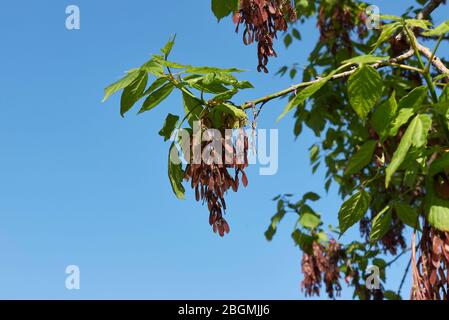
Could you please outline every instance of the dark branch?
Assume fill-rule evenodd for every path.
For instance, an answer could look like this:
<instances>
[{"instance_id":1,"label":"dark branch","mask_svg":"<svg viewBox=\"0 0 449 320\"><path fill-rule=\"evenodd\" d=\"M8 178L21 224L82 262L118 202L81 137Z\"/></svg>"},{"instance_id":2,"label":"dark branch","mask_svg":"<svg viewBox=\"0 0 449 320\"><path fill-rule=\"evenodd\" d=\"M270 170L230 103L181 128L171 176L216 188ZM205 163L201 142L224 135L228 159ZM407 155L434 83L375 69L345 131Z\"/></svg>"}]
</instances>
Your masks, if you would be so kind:
<instances>
[{"instance_id":1,"label":"dark branch","mask_svg":"<svg viewBox=\"0 0 449 320\"><path fill-rule=\"evenodd\" d=\"M417 16L417 19L428 19L433 11L438 8L441 4L445 4L446 2L446 0L431 0L421 11Z\"/></svg>"}]
</instances>

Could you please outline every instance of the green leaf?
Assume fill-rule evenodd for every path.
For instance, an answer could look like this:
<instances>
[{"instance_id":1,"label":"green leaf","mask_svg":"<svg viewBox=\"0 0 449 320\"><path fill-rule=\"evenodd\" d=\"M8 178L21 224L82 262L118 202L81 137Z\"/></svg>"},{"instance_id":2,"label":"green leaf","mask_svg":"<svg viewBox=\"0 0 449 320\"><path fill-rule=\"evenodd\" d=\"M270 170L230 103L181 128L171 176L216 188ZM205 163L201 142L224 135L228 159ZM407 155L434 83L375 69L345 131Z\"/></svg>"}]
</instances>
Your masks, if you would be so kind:
<instances>
[{"instance_id":1,"label":"green leaf","mask_svg":"<svg viewBox=\"0 0 449 320\"><path fill-rule=\"evenodd\" d=\"M299 29L294 28L293 27L292 32L293 37L297 39L297 40L301 40L301 35L299 31L297 30Z\"/></svg>"},{"instance_id":2,"label":"green leaf","mask_svg":"<svg viewBox=\"0 0 449 320\"><path fill-rule=\"evenodd\" d=\"M369 194L365 190L361 190L355 194L345 201L340 209L338 216L339 220L339 227L341 234L345 233L346 231L356 223L361 220L366 213L369 207L369 203L371 202L371 198Z\"/></svg>"},{"instance_id":3,"label":"green leaf","mask_svg":"<svg viewBox=\"0 0 449 320\"><path fill-rule=\"evenodd\" d=\"M237 73L244 72L244 70L236 69L238 68L220 69L222 68L204 66L200 67L188 66L186 68L186 72L194 74L199 74L218 73Z\"/></svg>"},{"instance_id":4,"label":"green leaf","mask_svg":"<svg viewBox=\"0 0 449 320\"><path fill-rule=\"evenodd\" d=\"M176 37L176 35L173 35L169 40L165 46L161 50L161 51L164 55L165 59L167 59L172 50L173 47L175 43Z\"/></svg>"},{"instance_id":5,"label":"green leaf","mask_svg":"<svg viewBox=\"0 0 449 320\"><path fill-rule=\"evenodd\" d=\"M200 115L203 109L201 100L197 99L197 98L192 96L185 92L182 93L183 97L184 107L185 113L189 123L192 127L194 121L198 120L200 119Z\"/></svg>"},{"instance_id":6,"label":"green leaf","mask_svg":"<svg viewBox=\"0 0 449 320\"><path fill-rule=\"evenodd\" d=\"M307 99L314 95L317 91L323 87L331 78L333 74L321 79L318 81L307 87L297 94L288 104L282 113L277 119L276 122L280 121L287 113L300 104L302 104Z\"/></svg>"},{"instance_id":7,"label":"green leaf","mask_svg":"<svg viewBox=\"0 0 449 320\"><path fill-rule=\"evenodd\" d=\"M316 144L315 144L311 146L310 151L310 160L312 164L316 162L319 158L320 147Z\"/></svg>"},{"instance_id":8,"label":"green leaf","mask_svg":"<svg viewBox=\"0 0 449 320\"><path fill-rule=\"evenodd\" d=\"M398 105L399 109L406 108L411 108L415 109L418 107L420 107L427 95L427 90L428 90L427 86L421 86L414 89L400 100Z\"/></svg>"},{"instance_id":9,"label":"green leaf","mask_svg":"<svg viewBox=\"0 0 449 320\"><path fill-rule=\"evenodd\" d=\"M232 115L240 119L247 119L247 115L244 110L229 103L224 103L213 107L214 111L217 111L227 113Z\"/></svg>"},{"instance_id":10,"label":"green leaf","mask_svg":"<svg viewBox=\"0 0 449 320\"><path fill-rule=\"evenodd\" d=\"M385 25L382 28L382 32L374 46L372 51L374 51L384 42L389 40L395 32L402 28L402 23L400 22L393 22L393 23Z\"/></svg>"},{"instance_id":11,"label":"green leaf","mask_svg":"<svg viewBox=\"0 0 449 320\"><path fill-rule=\"evenodd\" d=\"M127 75L118 81L112 84L105 89L105 94L103 99L102 102L106 101L109 97L118 91L128 86L135 81L135 80L139 75L139 69L136 69L126 74Z\"/></svg>"},{"instance_id":12,"label":"green leaf","mask_svg":"<svg viewBox=\"0 0 449 320\"><path fill-rule=\"evenodd\" d=\"M371 110L382 95L383 85L382 79L378 72L373 67L364 65L351 75L348 81L348 88L349 100L354 110L359 116L364 121Z\"/></svg>"},{"instance_id":13,"label":"green leaf","mask_svg":"<svg viewBox=\"0 0 449 320\"><path fill-rule=\"evenodd\" d=\"M169 178L173 191L178 199L185 200L185 190L182 183L184 177L184 173L182 169L182 165L180 162L179 156L177 152L174 142L169 149L168 166L168 174ZM173 153L177 155L178 159L172 159L172 150L174 150ZM179 164L174 163L179 161Z\"/></svg>"},{"instance_id":14,"label":"green leaf","mask_svg":"<svg viewBox=\"0 0 449 320\"><path fill-rule=\"evenodd\" d=\"M163 67L160 62L165 60L164 59L164 58L160 56L152 56L154 57L141 66L141 70L145 71L157 77L160 77L164 75L164 71Z\"/></svg>"},{"instance_id":15,"label":"green leaf","mask_svg":"<svg viewBox=\"0 0 449 320\"><path fill-rule=\"evenodd\" d=\"M395 92L393 92L389 99L382 103L375 111L371 119L371 123L374 128L382 140L384 140L388 136L389 132L389 128L391 125L391 123L395 117L397 110L398 106L396 102Z\"/></svg>"},{"instance_id":16,"label":"green leaf","mask_svg":"<svg viewBox=\"0 0 449 320\"><path fill-rule=\"evenodd\" d=\"M406 19L405 22L407 25L413 28L420 28L426 30L428 30L430 25L431 25L430 21L425 20L421 19Z\"/></svg>"},{"instance_id":17,"label":"green leaf","mask_svg":"<svg viewBox=\"0 0 449 320\"><path fill-rule=\"evenodd\" d=\"M231 89L227 91L219 94L213 97L211 100L218 102L224 102L231 99L234 95L238 93L238 90L236 89Z\"/></svg>"},{"instance_id":18,"label":"green leaf","mask_svg":"<svg viewBox=\"0 0 449 320\"><path fill-rule=\"evenodd\" d=\"M170 95L174 88L174 86L172 83L168 83L163 86L150 94L144 102L141 109L140 108L139 114L148 111L152 109L158 105Z\"/></svg>"},{"instance_id":19,"label":"green leaf","mask_svg":"<svg viewBox=\"0 0 449 320\"><path fill-rule=\"evenodd\" d=\"M411 146L415 146L417 148L424 146L427 142L427 136L432 124L431 118L427 115L422 114L415 117L410 124L401 140L400 144L395 152L391 161L389 165L386 170L386 187L388 188L391 178L397 170L404 160Z\"/></svg>"},{"instance_id":20,"label":"green leaf","mask_svg":"<svg viewBox=\"0 0 449 320\"><path fill-rule=\"evenodd\" d=\"M388 290L384 292L384 297L388 300L402 300L401 296L400 296L396 293L394 291Z\"/></svg>"},{"instance_id":21,"label":"green leaf","mask_svg":"<svg viewBox=\"0 0 449 320\"><path fill-rule=\"evenodd\" d=\"M437 173L442 172L449 167L449 153L444 153L441 157L434 161L430 166L428 174L426 180L426 191L427 191L425 204L425 208L427 219L432 226L442 231L449 232L449 201L441 198L436 194L435 187L434 177Z\"/></svg>"},{"instance_id":22,"label":"green leaf","mask_svg":"<svg viewBox=\"0 0 449 320\"><path fill-rule=\"evenodd\" d=\"M217 94L225 92L229 89L223 85L221 81L217 80L217 79L210 83L205 80L207 76L197 75L190 75L186 77L182 80L190 87L196 89L202 92L209 93Z\"/></svg>"},{"instance_id":23,"label":"green leaf","mask_svg":"<svg viewBox=\"0 0 449 320\"><path fill-rule=\"evenodd\" d=\"M179 116L169 113L166 118L164 124L163 128L160 130L159 135L163 137L164 137L164 141L167 141L171 136L177 125L179 118Z\"/></svg>"},{"instance_id":24,"label":"green leaf","mask_svg":"<svg viewBox=\"0 0 449 320\"><path fill-rule=\"evenodd\" d=\"M314 239L313 237L304 233L303 233L298 229L297 229L292 233L292 237L295 242L300 248L302 251L310 254L312 251L312 246Z\"/></svg>"},{"instance_id":25,"label":"green leaf","mask_svg":"<svg viewBox=\"0 0 449 320\"><path fill-rule=\"evenodd\" d=\"M278 225L284 217L286 213L285 209L284 208L284 203L282 199L278 200L277 208L277 212L271 219L271 223L266 232L265 231L265 236L268 241L271 241L277 230Z\"/></svg>"},{"instance_id":26,"label":"green leaf","mask_svg":"<svg viewBox=\"0 0 449 320\"><path fill-rule=\"evenodd\" d=\"M165 58L161 56L157 55L153 55L153 61L161 66L164 66L169 68L178 69L184 69L188 66L181 64L171 61L165 60Z\"/></svg>"},{"instance_id":27,"label":"green leaf","mask_svg":"<svg viewBox=\"0 0 449 320\"><path fill-rule=\"evenodd\" d=\"M133 106L142 96L146 87L148 80L148 74L145 72L140 72L138 77L130 85L125 88L122 94L121 99L121 104L120 113L122 118L126 112L130 110Z\"/></svg>"},{"instance_id":28,"label":"green leaf","mask_svg":"<svg viewBox=\"0 0 449 320\"><path fill-rule=\"evenodd\" d=\"M309 211L307 211L302 213L299 219L299 222L303 227L313 231L314 230L321 224L321 220L319 216L313 212Z\"/></svg>"},{"instance_id":29,"label":"green leaf","mask_svg":"<svg viewBox=\"0 0 449 320\"><path fill-rule=\"evenodd\" d=\"M159 77L161 78L157 78L145 91L143 95L144 96L145 96L153 92L158 89L165 84L168 80L166 77Z\"/></svg>"},{"instance_id":30,"label":"green leaf","mask_svg":"<svg viewBox=\"0 0 449 320\"><path fill-rule=\"evenodd\" d=\"M398 217L403 223L413 228L413 229L417 228L419 231L420 227L420 226L418 218L418 213L416 209L407 204L401 203L399 203L394 205L395 210Z\"/></svg>"},{"instance_id":31,"label":"green leaf","mask_svg":"<svg viewBox=\"0 0 449 320\"><path fill-rule=\"evenodd\" d=\"M363 56L358 56L344 61L340 64L344 65L349 64L349 65L358 64L356 65L369 64L387 60L389 59L389 56L384 56L366 55L361 55Z\"/></svg>"},{"instance_id":32,"label":"green leaf","mask_svg":"<svg viewBox=\"0 0 449 320\"><path fill-rule=\"evenodd\" d=\"M432 176L428 176L426 180L426 187L427 191L426 200L426 209L427 219L432 226L442 231L449 232L449 201L441 198L437 195L434 186L434 181Z\"/></svg>"},{"instance_id":33,"label":"green leaf","mask_svg":"<svg viewBox=\"0 0 449 320\"><path fill-rule=\"evenodd\" d=\"M430 37L434 36L438 36L438 37L447 33L449 33L449 20L447 21L446 21L435 28L433 29L422 33L422 35Z\"/></svg>"},{"instance_id":34,"label":"green leaf","mask_svg":"<svg viewBox=\"0 0 449 320\"><path fill-rule=\"evenodd\" d=\"M308 201L306 200L314 201L318 201L320 198L321 197L317 194L313 192L309 192L305 194L302 199L304 200L302 201Z\"/></svg>"},{"instance_id":35,"label":"green leaf","mask_svg":"<svg viewBox=\"0 0 449 320\"><path fill-rule=\"evenodd\" d=\"M387 206L379 213L374 217L372 224L372 229L370 235L370 241L373 243L378 241L382 239L389 230L391 225L392 219L391 209L390 206Z\"/></svg>"},{"instance_id":36,"label":"green leaf","mask_svg":"<svg viewBox=\"0 0 449 320\"><path fill-rule=\"evenodd\" d=\"M217 19L220 20L233 12L238 10L239 2L238 0L212 0L212 10Z\"/></svg>"},{"instance_id":37,"label":"green leaf","mask_svg":"<svg viewBox=\"0 0 449 320\"><path fill-rule=\"evenodd\" d=\"M363 144L359 150L353 156L349 161L348 165L345 171L345 175L351 175L357 173L364 168L371 162L377 143L375 140L369 140Z\"/></svg>"},{"instance_id":38,"label":"green leaf","mask_svg":"<svg viewBox=\"0 0 449 320\"><path fill-rule=\"evenodd\" d=\"M287 49L291 44L293 40L292 36L289 34L287 34L284 38L284 44Z\"/></svg>"}]
</instances>

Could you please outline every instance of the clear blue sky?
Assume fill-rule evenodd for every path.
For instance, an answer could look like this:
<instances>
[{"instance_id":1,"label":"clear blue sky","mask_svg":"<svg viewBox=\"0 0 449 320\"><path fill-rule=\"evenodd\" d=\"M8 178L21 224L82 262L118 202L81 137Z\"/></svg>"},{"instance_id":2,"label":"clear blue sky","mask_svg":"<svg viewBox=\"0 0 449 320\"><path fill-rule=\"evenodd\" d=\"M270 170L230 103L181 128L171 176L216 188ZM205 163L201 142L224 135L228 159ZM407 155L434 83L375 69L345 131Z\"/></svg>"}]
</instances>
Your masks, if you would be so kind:
<instances>
[{"instance_id":1,"label":"clear blue sky","mask_svg":"<svg viewBox=\"0 0 449 320\"><path fill-rule=\"evenodd\" d=\"M194 64L249 69L243 77L253 82L257 88L240 97L241 101L283 88L292 83L287 79L256 73L256 48L243 46L229 19L217 24L209 9L209 0L188 1L184 0L162 1L147 0L115 1L96 0L52 1L5 1L0 11L0 35L2 42L0 53L0 298L55 298L66 299L93 298L182 299L248 298L261 299L300 299L300 253L290 239L295 217L286 218L272 244L266 241L263 234L275 209L272 197L279 193L301 194L314 190L325 196L315 208L333 224L341 202L334 189L326 197L322 192L322 171L313 177L310 172L307 147L316 140L308 130L295 142L292 132L293 120L289 116L278 125L274 122L286 102L280 101L269 104L263 113L258 127L279 129L280 145L279 173L274 176L259 176L257 168L249 170L250 185L247 189L229 196L228 220L232 230L230 235L222 239L213 234L207 222L208 212L188 194L186 202L174 199L167 177L167 146L157 134L168 111L175 113L183 108L176 94L150 113L136 117L132 112L123 120L119 115L119 96L100 104L104 87L120 77L124 71L139 65L166 42L170 34L177 33L178 37L172 60ZM281 65L296 62L305 65L307 56L318 35L313 21L302 28L303 42L297 42L286 52L278 42L279 58L269 62L273 72ZM65 267L71 263L81 268L81 291L65 290ZM65 7L71 4L79 5L81 12L81 31L65 30ZM383 13L401 14L405 1L377 1ZM393 269L392 288L398 287L401 261Z\"/></svg>"}]
</instances>

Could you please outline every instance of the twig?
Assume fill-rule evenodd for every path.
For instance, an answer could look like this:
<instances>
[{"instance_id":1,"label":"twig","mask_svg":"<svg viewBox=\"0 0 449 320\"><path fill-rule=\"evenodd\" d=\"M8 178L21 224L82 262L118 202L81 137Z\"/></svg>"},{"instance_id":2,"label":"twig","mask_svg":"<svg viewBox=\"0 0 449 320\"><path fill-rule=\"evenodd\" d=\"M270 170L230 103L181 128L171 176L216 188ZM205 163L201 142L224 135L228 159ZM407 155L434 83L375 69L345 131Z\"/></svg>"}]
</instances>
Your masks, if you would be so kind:
<instances>
[{"instance_id":1,"label":"twig","mask_svg":"<svg viewBox=\"0 0 449 320\"><path fill-rule=\"evenodd\" d=\"M386 267L388 267L392 265L394 263L406 253L411 250L411 248L407 248L398 255L391 261L386 264Z\"/></svg>"},{"instance_id":2,"label":"twig","mask_svg":"<svg viewBox=\"0 0 449 320\"><path fill-rule=\"evenodd\" d=\"M446 0L432 0L425 6L417 16L416 18L419 19L427 19L431 16L429 15L442 4L445 3Z\"/></svg>"},{"instance_id":3,"label":"twig","mask_svg":"<svg viewBox=\"0 0 449 320\"><path fill-rule=\"evenodd\" d=\"M314 80L306 82L301 83L290 87L281 91L244 103L242 106L243 109L247 109L251 108L255 105L262 103L265 103L274 99L279 98L296 91L298 89L307 87L315 83L319 82L323 78L319 78ZM395 63L405 60L413 56L415 51L410 50L405 53L397 57L389 59L390 60L380 61L370 66L376 69L381 68L389 65ZM357 71L356 67L354 69L340 73L336 74L329 79L334 80L347 77Z\"/></svg>"},{"instance_id":4,"label":"twig","mask_svg":"<svg viewBox=\"0 0 449 320\"><path fill-rule=\"evenodd\" d=\"M410 259L406 268L403 276L399 287L397 293L398 296L400 296L402 289L408 274L410 269L412 260Z\"/></svg>"},{"instance_id":5,"label":"twig","mask_svg":"<svg viewBox=\"0 0 449 320\"><path fill-rule=\"evenodd\" d=\"M433 55L431 50L428 48L418 43L417 42L417 47L420 52L428 59L430 60L430 58L432 63L441 73L445 74L449 74L449 70L441 60L439 57L435 56L432 58Z\"/></svg>"}]
</instances>

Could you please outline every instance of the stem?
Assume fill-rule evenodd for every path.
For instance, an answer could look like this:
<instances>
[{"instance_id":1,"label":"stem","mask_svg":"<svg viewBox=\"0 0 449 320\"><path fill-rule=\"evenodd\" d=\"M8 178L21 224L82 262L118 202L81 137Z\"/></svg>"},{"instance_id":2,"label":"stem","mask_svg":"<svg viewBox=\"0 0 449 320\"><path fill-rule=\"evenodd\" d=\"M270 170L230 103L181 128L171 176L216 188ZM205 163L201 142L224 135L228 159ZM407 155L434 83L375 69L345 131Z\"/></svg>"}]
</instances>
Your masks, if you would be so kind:
<instances>
[{"instance_id":1,"label":"stem","mask_svg":"<svg viewBox=\"0 0 449 320\"><path fill-rule=\"evenodd\" d=\"M418 60L419 66L420 64L421 69L425 70L424 74L423 75L431 93L432 99L434 103L438 103L438 99L435 88L432 81L429 70L426 71L426 68L423 61L417 45L415 36L412 34L407 25L404 25L405 29L405 30L410 41L412 47Z\"/></svg>"},{"instance_id":2,"label":"stem","mask_svg":"<svg viewBox=\"0 0 449 320\"><path fill-rule=\"evenodd\" d=\"M241 107L245 110L251 108L255 105L268 102L274 99L279 98L294 92L299 89L307 87L321 80L323 78L319 78L314 80L306 82L303 82L280 91L245 103ZM397 57L388 60L376 62L370 66L376 69L388 66L393 63L396 63L407 59L413 56L414 52L413 50L410 50L405 53ZM347 77L356 72L358 68L354 68L351 70L335 74L329 80L334 80ZM351 65L345 65L341 67L338 69L340 70L350 66Z\"/></svg>"},{"instance_id":3,"label":"stem","mask_svg":"<svg viewBox=\"0 0 449 320\"><path fill-rule=\"evenodd\" d=\"M443 39L443 33L439 38L430 58L429 59L428 63L424 71L428 73L430 72L430 67L435 57L437 51Z\"/></svg>"},{"instance_id":4,"label":"stem","mask_svg":"<svg viewBox=\"0 0 449 320\"><path fill-rule=\"evenodd\" d=\"M407 276L411 266L411 262L413 261L409 260L408 264L404 272L404 274L401 281L400 285L398 289L397 295L400 296L401 292Z\"/></svg>"}]
</instances>

